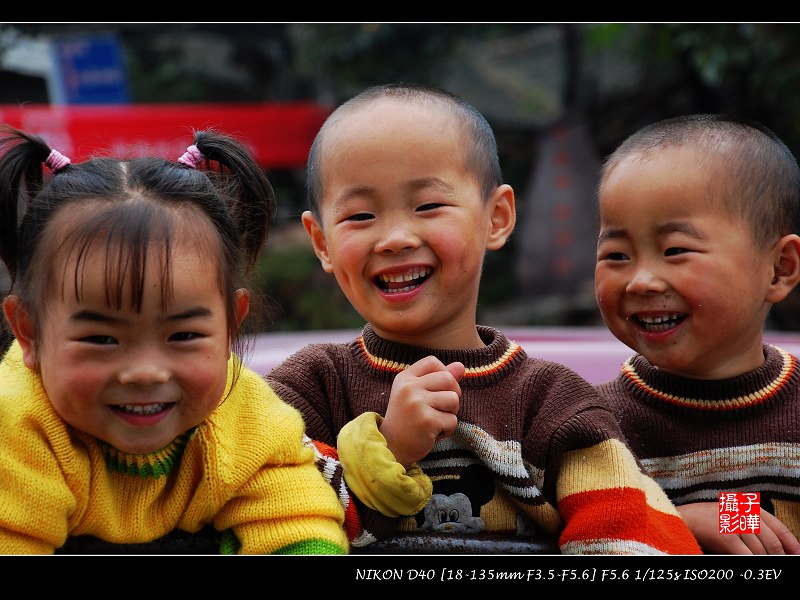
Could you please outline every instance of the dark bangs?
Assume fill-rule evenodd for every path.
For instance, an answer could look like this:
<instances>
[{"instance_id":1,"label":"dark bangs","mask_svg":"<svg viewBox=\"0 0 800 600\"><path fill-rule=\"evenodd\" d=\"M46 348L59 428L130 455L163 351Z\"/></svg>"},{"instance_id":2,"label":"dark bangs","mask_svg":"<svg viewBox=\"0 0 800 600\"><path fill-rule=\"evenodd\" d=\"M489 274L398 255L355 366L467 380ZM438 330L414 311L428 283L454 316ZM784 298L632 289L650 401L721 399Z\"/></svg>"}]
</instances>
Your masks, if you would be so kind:
<instances>
[{"instance_id":1,"label":"dark bangs","mask_svg":"<svg viewBox=\"0 0 800 600\"><path fill-rule=\"evenodd\" d=\"M117 310L129 307L137 312L141 311L144 294L144 281L148 266L147 262L155 257L150 251L153 247L161 249L156 258L161 276L161 301L164 308L170 303L172 293L171 252L176 226L176 212L156 203L136 200L112 203L102 201L70 204L68 216L56 217L52 224L56 234L63 234L59 241L44 242L45 246L55 244L50 253L42 247L43 253L57 259L50 263L61 268L62 272L53 271L46 280L51 289L42 290L47 298L50 293L59 293L64 297L71 293L77 301L81 300L86 260L99 258L104 262L103 285L106 291L106 307ZM71 273L67 265L75 265ZM71 257L75 260L57 260Z\"/></svg>"}]
</instances>

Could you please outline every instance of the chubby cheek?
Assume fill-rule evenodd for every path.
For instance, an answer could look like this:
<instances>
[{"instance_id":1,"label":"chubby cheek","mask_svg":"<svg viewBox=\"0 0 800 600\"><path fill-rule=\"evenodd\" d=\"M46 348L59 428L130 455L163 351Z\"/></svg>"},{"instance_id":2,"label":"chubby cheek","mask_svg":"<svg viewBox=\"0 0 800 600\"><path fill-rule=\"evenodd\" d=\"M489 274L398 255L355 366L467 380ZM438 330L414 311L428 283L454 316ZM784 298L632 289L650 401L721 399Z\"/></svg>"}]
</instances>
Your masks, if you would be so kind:
<instances>
[{"instance_id":1,"label":"chubby cheek","mask_svg":"<svg viewBox=\"0 0 800 600\"><path fill-rule=\"evenodd\" d=\"M53 390L47 389L50 394L57 392L64 394L82 396L94 396L109 376L109 369L98 363L82 360L80 356L73 356L69 350L63 350L58 360L50 360L44 355L41 364L41 372L44 383L49 388L57 388Z\"/></svg>"},{"instance_id":2,"label":"chubby cheek","mask_svg":"<svg viewBox=\"0 0 800 600\"><path fill-rule=\"evenodd\" d=\"M446 269L449 264L455 267L450 271L451 275L460 278L467 274L470 278L475 271L481 268L486 257L486 252L484 248L476 244L472 245L466 245L458 243L452 243L448 236L442 236L446 237L437 244L430 244L441 266ZM435 239L435 233L432 233L430 237Z\"/></svg>"},{"instance_id":3,"label":"chubby cheek","mask_svg":"<svg viewBox=\"0 0 800 600\"><path fill-rule=\"evenodd\" d=\"M679 277L672 277L671 286L675 293L682 298L688 309L695 311L704 307L711 310L724 310L729 303L735 304L740 303L743 296L750 291L746 289L738 289L729 285L731 278L727 275L719 276L709 269L695 274ZM748 267L742 266L743 270Z\"/></svg>"},{"instance_id":4,"label":"chubby cheek","mask_svg":"<svg viewBox=\"0 0 800 600\"><path fill-rule=\"evenodd\" d=\"M99 368L81 367L71 367L63 366L55 371L49 371L43 364L42 369L42 378L44 386L53 407L62 418L73 426L78 426L77 422L82 415L86 414L87 408L101 404L102 392L106 384L106 376Z\"/></svg>"},{"instance_id":5,"label":"chubby cheek","mask_svg":"<svg viewBox=\"0 0 800 600\"><path fill-rule=\"evenodd\" d=\"M202 413L202 419L216 408L226 391L227 368L213 368L209 366L205 368L201 367L182 377L182 384L184 396L190 400L187 408L193 412Z\"/></svg>"},{"instance_id":6,"label":"chubby cheek","mask_svg":"<svg viewBox=\"0 0 800 600\"><path fill-rule=\"evenodd\" d=\"M605 313L609 313L615 309L618 303L618 299L617 295L614 291L615 287L609 283L608 279L596 274L595 279L595 294L597 305L601 312Z\"/></svg>"},{"instance_id":7,"label":"chubby cheek","mask_svg":"<svg viewBox=\"0 0 800 600\"><path fill-rule=\"evenodd\" d=\"M366 242L356 243L357 235L352 238L345 241L338 237L336 242L329 247L330 255L330 260L337 265L337 270L349 272L355 270L357 271L363 268L368 258L365 248L369 248L366 244Z\"/></svg>"},{"instance_id":8,"label":"chubby cheek","mask_svg":"<svg viewBox=\"0 0 800 600\"><path fill-rule=\"evenodd\" d=\"M349 298L354 287L372 283L363 276L369 262L369 255L365 253L363 244L360 246L349 241L346 243L339 244L332 250L331 259L335 266L328 272L332 272L345 295Z\"/></svg>"}]
</instances>

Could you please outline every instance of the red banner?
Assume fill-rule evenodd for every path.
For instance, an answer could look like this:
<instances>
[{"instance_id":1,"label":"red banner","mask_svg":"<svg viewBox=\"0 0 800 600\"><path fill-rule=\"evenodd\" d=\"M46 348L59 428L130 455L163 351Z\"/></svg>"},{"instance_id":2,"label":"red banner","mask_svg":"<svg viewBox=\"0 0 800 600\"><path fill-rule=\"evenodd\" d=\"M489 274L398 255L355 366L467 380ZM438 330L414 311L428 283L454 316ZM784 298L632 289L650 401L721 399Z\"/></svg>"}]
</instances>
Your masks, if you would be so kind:
<instances>
[{"instance_id":1,"label":"red banner","mask_svg":"<svg viewBox=\"0 0 800 600\"><path fill-rule=\"evenodd\" d=\"M0 121L31 133L39 134L53 147L77 162L93 156L131 157L150 155L176 160L192 142L192 130L211 128L238 138L249 146L260 165L269 170L303 168L313 139L330 110L313 102L281 103L91 105L72 106L31 104L23 105L0 105Z\"/></svg>"}]
</instances>

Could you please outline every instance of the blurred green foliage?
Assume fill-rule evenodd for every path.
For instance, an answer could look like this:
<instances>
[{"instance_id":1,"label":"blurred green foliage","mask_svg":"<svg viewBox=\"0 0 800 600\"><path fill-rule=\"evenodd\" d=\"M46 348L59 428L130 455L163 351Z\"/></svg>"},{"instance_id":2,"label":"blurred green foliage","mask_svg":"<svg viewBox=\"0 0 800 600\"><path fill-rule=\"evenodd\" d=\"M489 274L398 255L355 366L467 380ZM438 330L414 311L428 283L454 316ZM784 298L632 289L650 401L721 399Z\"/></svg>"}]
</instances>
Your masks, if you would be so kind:
<instances>
[{"instance_id":1,"label":"blurred green foliage","mask_svg":"<svg viewBox=\"0 0 800 600\"><path fill-rule=\"evenodd\" d=\"M340 289L333 275L324 272L311 247L310 240L290 240L277 243L273 240L268 243L269 249L257 264L254 284L256 289L262 296L269 319L263 328L273 331L360 328L365 321L352 307ZM289 236L279 236L283 239Z\"/></svg>"}]
</instances>

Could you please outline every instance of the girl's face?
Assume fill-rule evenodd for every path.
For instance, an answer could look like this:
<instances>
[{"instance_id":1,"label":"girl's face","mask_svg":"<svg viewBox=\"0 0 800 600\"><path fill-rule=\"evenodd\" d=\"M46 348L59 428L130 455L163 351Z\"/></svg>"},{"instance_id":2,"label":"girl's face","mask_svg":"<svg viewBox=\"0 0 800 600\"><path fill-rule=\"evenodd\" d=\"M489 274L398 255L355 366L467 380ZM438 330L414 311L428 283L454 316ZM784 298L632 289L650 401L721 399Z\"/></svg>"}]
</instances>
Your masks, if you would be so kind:
<instances>
[{"instance_id":1,"label":"girl's face","mask_svg":"<svg viewBox=\"0 0 800 600\"><path fill-rule=\"evenodd\" d=\"M67 286L57 285L47 304L36 341L29 337L23 310L6 309L22 347L26 365L40 372L44 388L54 409L68 424L131 454L157 451L206 418L218 405L226 392L227 366L230 350L226 308L218 281L217 258L193 242L178 229L172 255L172 294L167 305L162 307L160 255L160 244L151 245L147 263L142 311L126 306L119 310L107 306L104 248L93 247L81 273L81 298L74 297L71 275L75 273L75 256L66 256L66 266L53 272L66 274ZM238 302L240 319L247 310L247 293L240 289Z\"/></svg>"},{"instance_id":2,"label":"girl's face","mask_svg":"<svg viewBox=\"0 0 800 600\"><path fill-rule=\"evenodd\" d=\"M725 206L720 174L724 172L691 147L680 146L662 149L646 160L626 159L612 171L600 189L600 230L595 278L596 297L605 323L616 337L665 371L697 379L720 379L745 373L763 364L762 329L775 292L772 286L779 250L758 248L751 237L749 224Z\"/></svg>"},{"instance_id":3,"label":"girl's face","mask_svg":"<svg viewBox=\"0 0 800 600\"><path fill-rule=\"evenodd\" d=\"M334 274L345 295L360 314L369 321L379 335L398 342L436 348L482 346L475 327L478 288L486 249L500 249L514 226L514 197L510 186L500 186L491 199L484 201L474 176L464 167L462 130L457 120L447 111L437 107L383 99L356 110L325 135L322 176L321 223L308 211L302 218L324 270Z\"/></svg>"}]
</instances>

